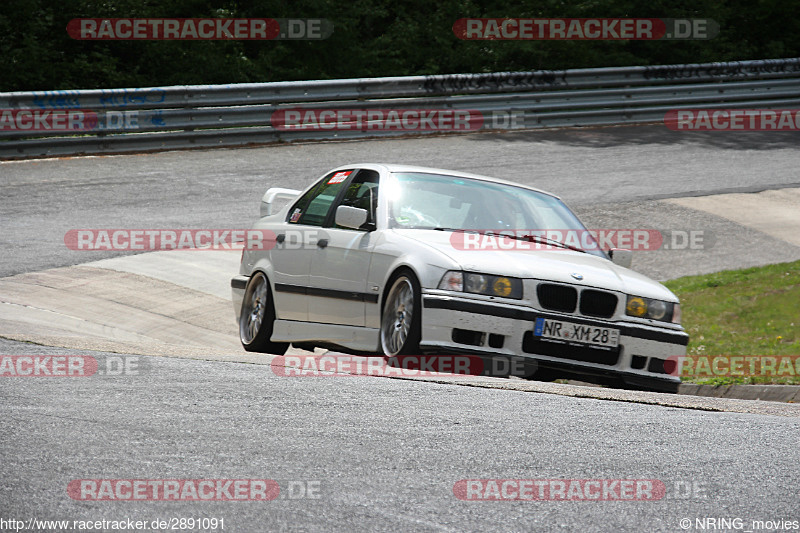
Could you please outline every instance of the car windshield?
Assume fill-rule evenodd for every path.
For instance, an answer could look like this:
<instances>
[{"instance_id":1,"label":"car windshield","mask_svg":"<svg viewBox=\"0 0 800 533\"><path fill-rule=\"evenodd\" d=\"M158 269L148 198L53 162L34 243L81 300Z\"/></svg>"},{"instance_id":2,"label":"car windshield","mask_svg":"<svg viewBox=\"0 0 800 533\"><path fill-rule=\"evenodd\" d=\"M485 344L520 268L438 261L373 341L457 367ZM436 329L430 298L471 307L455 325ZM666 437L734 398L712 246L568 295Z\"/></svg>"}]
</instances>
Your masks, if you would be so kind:
<instances>
[{"instance_id":1,"label":"car windshield","mask_svg":"<svg viewBox=\"0 0 800 533\"><path fill-rule=\"evenodd\" d=\"M436 229L459 230L513 234L517 236L533 235L538 238L554 240L605 257L594 239L577 217L561 200L551 195L516 186L454 176L425 173L395 173L387 189L389 201L389 227L397 229Z\"/></svg>"}]
</instances>

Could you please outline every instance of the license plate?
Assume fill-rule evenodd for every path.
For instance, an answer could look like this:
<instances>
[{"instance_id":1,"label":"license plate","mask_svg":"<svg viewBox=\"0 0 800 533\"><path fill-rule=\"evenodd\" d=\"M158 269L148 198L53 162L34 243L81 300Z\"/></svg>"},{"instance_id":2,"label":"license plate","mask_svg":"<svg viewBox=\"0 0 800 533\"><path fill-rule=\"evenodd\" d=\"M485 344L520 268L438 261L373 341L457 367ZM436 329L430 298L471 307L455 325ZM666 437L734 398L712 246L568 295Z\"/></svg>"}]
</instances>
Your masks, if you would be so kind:
<instances>
[{"instance_id":1,"label":"license plate","mask_svg":"<svg viewBox=\"0 0 800 533\"><path fill-rule=\"evenodd\" d=\"M617 329L600 327L542 318L537 318L535 322L534 335L535 336L547 339L558 340L564 342L613 348L617 347L619 343L619 330Z\"/></svg>"}]
</instances>

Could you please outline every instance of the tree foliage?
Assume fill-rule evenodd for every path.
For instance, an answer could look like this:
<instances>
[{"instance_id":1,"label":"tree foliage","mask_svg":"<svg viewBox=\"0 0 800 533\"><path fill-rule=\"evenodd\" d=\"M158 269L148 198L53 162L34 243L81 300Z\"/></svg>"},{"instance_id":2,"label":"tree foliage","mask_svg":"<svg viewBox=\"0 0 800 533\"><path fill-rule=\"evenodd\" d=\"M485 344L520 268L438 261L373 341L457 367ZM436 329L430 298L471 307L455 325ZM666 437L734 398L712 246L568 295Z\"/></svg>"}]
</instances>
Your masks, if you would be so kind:
<instances>
[{"instance_id":1,"label":"tree foliage","mask_svg":"<svg viewBox=\"0 0 800 533\"><path fill-rule=\"evenodd\" d=\"M577 2L546 0L515 2L508 0L456 0L449 2L378 0L297 0L289 3L272 0L4 0L0 9L0 91L25 90L52 90L206 84L484 72L681 63L788 57L800 55L800 3L789 0L677 0L585 0ZM469 41L456 39L451 27L457 19L469 17L572 17L576 18L613 17L710 18L718 22L722 30L717 38L706 41ZM65 27L72 18L216 17L323 18L334 22L334 34L325 41L82 41L70 39Z\"/></svg>"}]
</instances>

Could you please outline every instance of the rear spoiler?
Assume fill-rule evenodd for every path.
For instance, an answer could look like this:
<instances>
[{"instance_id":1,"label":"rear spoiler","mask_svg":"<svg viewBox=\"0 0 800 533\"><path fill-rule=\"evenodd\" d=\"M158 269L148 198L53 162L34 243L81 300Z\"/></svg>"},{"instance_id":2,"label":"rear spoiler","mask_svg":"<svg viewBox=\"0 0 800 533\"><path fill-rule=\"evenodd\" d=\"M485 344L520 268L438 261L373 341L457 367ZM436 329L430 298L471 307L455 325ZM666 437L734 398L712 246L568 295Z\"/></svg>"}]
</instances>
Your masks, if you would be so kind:
<instances>
[{"instance_id":1,"label":"rear spoiler","mask_svg":"<svg viewBox=\"0 0 800 533\"><path fill-rule=\"evenodd\" d=\"M293 199L299 195L301 191L282 188L269 188L261 199L260 216L263 217L268 216L272 214L272 204L277 199L285 199L289 200Z\"/></svg>"}]
</instances>

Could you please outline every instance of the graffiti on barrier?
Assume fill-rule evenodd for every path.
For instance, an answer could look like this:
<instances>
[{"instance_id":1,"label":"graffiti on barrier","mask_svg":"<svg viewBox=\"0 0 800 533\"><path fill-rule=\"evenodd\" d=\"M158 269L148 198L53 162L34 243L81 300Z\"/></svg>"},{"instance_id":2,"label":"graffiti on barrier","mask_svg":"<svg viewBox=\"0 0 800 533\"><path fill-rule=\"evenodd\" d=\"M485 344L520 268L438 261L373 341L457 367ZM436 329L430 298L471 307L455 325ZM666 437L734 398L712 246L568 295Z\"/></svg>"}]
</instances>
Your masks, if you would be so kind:
<instances>
[{"instance_id":1,"label":"graffiti on barrier","mask_svg":"<svg viewBox=\"0 0 800 533\"><path fill-rule=\"evenodd\" d=\"M662 79L723 78L751 77L761 75L800 72L800 59L794 58L792 59L770 60L760 61L756 64L749 64L745 62L735 62L708 64L699 64L652 66L645 67L643 75L644 79Z\"/></svg>"},{"instance_id":2,"label":"graffiti on barrier","mask_svg":"<svg viewBox=\"0 0 800 533\"><path fill-rule=\"evenodd\" d=\"M166 97L166 93L164 89L156 88L150 88L148 89L119 89L103 90L100 97L99 102L101 107L121 107L129 105L137 105L159 103L165 102Z\"/></svg>"},{"instance_id":3,"label":"graffiti on barrier","mask_svg":"<svg viewBox=\"0 0 800 533\"><path fill-rule=\"evenodd\" d=\"M567 86L566 71L538 71L534 72L513 72L478 74L462 74L431 76L425 78L424 89L429 93L443 93L464 90L474 90L491 89L498 90L507 88L511 89L520 88L533 89L545 87Z\"/></svg>"},{"instance_id":4,"label":"graffiti on barrier","mask_svg":"<svg viewBox=\"0 0 800 533\"><path fill-rule=\"evenodd\" d=\"M32 104L40 109L77 109L81 107L80 100L80 91L72 91L60 90L56 91L33 92Z\"/></svg>"}]
</instances>

